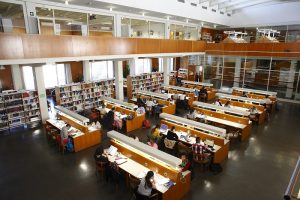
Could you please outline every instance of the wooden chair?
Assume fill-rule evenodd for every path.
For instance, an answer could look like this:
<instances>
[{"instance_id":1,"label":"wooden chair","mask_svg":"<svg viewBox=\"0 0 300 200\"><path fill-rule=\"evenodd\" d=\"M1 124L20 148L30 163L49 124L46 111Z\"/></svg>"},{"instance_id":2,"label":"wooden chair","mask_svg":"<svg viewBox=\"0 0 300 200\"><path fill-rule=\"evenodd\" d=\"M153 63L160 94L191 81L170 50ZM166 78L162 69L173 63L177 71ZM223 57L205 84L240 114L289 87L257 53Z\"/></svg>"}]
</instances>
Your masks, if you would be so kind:
<instances>
[{"instance_id":1,"label":"wooden chair","mask_svg":"<svg viewBox=\"0 0 300 200\"><path fill-rule=\"evenodd\" d=\"M170 140L166 138L164 140L165 149L167 153L174 155L175 153L175 146L177 142L178 141L172 140Z\"/></svg>"},{"instance_id":2,"label":"wooden chair","mask_svg":"<svg viewBox=\"0 0 300 200\"><path fill-rule=\"evenodd\" d=\"M132 198L130 199L141 200L158 200L158 193L156 192L152 194L151 195L150 197L142 195L138 193L138 188L137 186L134 190L134 194Z\"/></svg>"},{"instance_id":3,"label":"wooden chair","mask_svg":"<svg viewBox=\"0 0 300 200\"><path fill-rule=\"evenodd\" d=\"M104 178L105 170L105 168L108 163L108 162L99 161L95 161L96 171L96 175L97 177L100 173L102 179Z\"/></svg>"}]
</instances>

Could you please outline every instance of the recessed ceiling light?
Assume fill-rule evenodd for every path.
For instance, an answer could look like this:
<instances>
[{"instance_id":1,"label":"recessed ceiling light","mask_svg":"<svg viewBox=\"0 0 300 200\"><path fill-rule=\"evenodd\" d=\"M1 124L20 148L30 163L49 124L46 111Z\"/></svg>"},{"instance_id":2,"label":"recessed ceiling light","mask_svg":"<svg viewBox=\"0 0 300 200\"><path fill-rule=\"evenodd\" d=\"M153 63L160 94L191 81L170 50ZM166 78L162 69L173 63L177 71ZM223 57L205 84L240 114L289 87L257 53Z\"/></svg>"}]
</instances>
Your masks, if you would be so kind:
<instances>
[{"instance_id":1,"label":"recessed ceiling light","mask_svg":"<svg viewBox=\"0 0 300 200\"><path fill-rule=\"evenodd\" d=\"M142 12L142 16L145 16L145 14L146 13Z\"/></svg>"},{"instance_id":2,"label":"recessed ceiling light","mask_svg":"<svg viewBox=\"0 0 300 200\"><path fill-rule=\"evenodd\" d=\"M110 9L109 9L111 13L113 10L113 8L111 6Z\"/></svg>"},{"instance_id":3,"label":"recessed ceiling light","mask_svg":"<svg viewBox=\"0 0 300 200\"><path fill-rule=\"evenodd\" d=\"M170 16L167 16L167 20L170 20Z\"/></svg>"},{"instance_id":4,"label":"recessed ceiling light","mask_svg":"<svg viewBox=\"0 0 300 200\"><path fill-rule=\"evenodd\" d=\"M65 5L69 5L69 4L68 0L66 0L65 3Z\"/></svg>"},{"instance_id":5,"label":"recessed ceiling light","mask_svg":"<svg viewBox=\"0 0 300 200\"><path fill-rule=\"evenodd\" d=\"M186 19L186 23L189 23L189 19Z\"/></svg>"}]
</instances>

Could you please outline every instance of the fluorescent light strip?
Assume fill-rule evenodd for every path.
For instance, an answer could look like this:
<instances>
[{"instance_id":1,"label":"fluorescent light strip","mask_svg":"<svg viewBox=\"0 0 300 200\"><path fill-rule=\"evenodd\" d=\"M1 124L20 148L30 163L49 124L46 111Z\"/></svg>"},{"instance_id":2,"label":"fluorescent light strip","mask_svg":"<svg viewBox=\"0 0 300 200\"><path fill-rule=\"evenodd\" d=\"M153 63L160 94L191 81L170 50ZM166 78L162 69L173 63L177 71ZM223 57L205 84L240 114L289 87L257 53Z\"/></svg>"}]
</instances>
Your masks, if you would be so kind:
<instances>
[{"instance_id":1,"label":"fluorescent light strip","mask_svg":"<svg viewBox=\"0 0 300 200\"><path fill-rule=\"evenodd\" d=\"M125 135L115 131L109 131L107 134L108 137L112 139L116 140L125 144L132 148L133 150L137 150L149 156L148 158L154 158L156 161L156 159L169 167L173 168L176 170L177 170L182 161L178 158L159 150L152 147L148 145L141 142L135 140Z\"/></svg>"},{"instance_id":2,"label":"fluorescent light strip","mask_svg":"<svg viewBox=\"0 0 300 200\"><path fill-rule=\"evenodd\" d=\"M88 123L89 121L89 119L76 113L65 108L61 106L55 106L55 109L67 115L68 115L73 118L83 123Z\"/></svg>"},{"instance_id":3,"label":"fluorescent light strip","mask_svg":"<svg viewBox=\"0 0 300 200\"><path fill-rule=\"evenodd\" d=\"M239 110L234 108L230 108L219 106L212 104L205 103L197 101L194 101L193 104L194 105L198 107L206 108L216 110L222 111L233 114L241 116L249 116L250 114L250 112L244 111Z\"/></svg>"},{"instance_id":4,"label":"fluorescent light strip","mask_svg":"<svg viewBox=\"0 0 300 200\"><path fill-rule=\"evenodd\" d=\"M176 123L180 123L187 126L191 126L191 127L195 128L208 132L208 133L217 134L221 135L226 134L226 129L224 129L213 126L187 119L173 115L165 113L161 113L160 116L160 118L175 122Z\"/></svg>"}]
</instances>

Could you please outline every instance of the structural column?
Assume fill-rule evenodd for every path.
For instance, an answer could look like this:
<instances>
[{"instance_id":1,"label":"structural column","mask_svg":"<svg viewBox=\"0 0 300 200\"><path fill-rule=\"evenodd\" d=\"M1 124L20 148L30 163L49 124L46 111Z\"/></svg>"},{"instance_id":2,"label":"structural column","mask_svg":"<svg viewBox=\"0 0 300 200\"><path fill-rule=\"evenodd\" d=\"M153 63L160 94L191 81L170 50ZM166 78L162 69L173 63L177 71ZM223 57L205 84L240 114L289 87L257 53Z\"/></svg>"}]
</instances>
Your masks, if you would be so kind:
<instances>
[{"instance_id":1,"label":"structural column","mask_svg":"<svg viewBox=\"0 0 300 200\"><path fill-rule=\"evenodd\" d=\"M27 16L25 16L25 20L27 33L32 34L37 34L38 32L38 24L36 16L36 12L34 3L29 2L25 2L25 4L26 12Z\"/></svg>"},{"instance_id":2,"label":"structural column","mask_svg":"<svg viewBox=\"0 0 300 200\"><path fill-rule=\"evenodd\" d=\"M286 95L286 98L292 98L293 91L294 87L293 89L294 80L296 69L297 61L295 60L291 60L290 65L290 70L288 76L288 80L286 93L285 97Z\"/></svg>"},{"instance_id":3,"label":"structural column","mask_svg":"<svg viewBox=\"0 0 300 200\"><path fill-rule=\"evenodd\" d=\"M137 58L134 58L129 60L130 75L131 76L135 76L136 74L136 66Z\"/></svg>"},{"instance_id":4,"label":"structural column","mask_svg":"<svg viewBox=\"0 0 300 200\"><path fill-rule=\"evenodd\" d=\"M122 33L122 29L121 16L117 14L116 14L114 18L114 36L117 37L121 37Z\"/></svg>"},{"instance_id":5,"label":"structural column","mask_svg":"<svg viewBox=\"0 0 300 200\"><path fill-rule=\"evenodd\" d=\"M170 71L171 59L173 58L162 58L163 60L163 69L164 79L164 83L165 85L169 85L169 79Z\"/></svg>"},{"instance_id":6,"label":"structural column","mask_svg":"<svg viewBox=\"0 0 300 200\"><path fill-rule=\"evenodd\" d=\"M44 81L44 76L43 71L42 64L34 66L34 75L35 83L39 98L39 103L40 107L41 117L44 124L46 120L49 119L49 115L48 111L47 100L46 91Z\"/></svg>"},{"instance_id":7,"label":"structural column","mask_svg":"<svg viewBox=\"0 0 300 200\"><path fill-rule=\"evenodd\" d=\"M84 81L87 82L91 81L91 69L89 63L89 61L83 61L83 73Z\"/></svg>"},{"instance_id":8,"label":"structural column","mask_svg":"<svg viewBox=\"0 0 300 200\"><path fill-rule=\"evenodd\" d=\"M234 82L233 86L235 87L239 87L240 76L241 64L241 57L236 57L235 62L235 67L234 78Z\"/></svg>"},{"instance_id":9,"label":"structural column","mask_svg":"<svg viewBox=\"0 0 300 200\"><path fill-rule=\"evenodd\" d=\"M115 78L115 87L116 99L121 100L123 101L124 99L123 81L123 65L122 61L113 61L114 74Z\"/></svg>"},{"instance_id":10,"label":"structural column","mask_svg":"<svg viewBox=\"0 0 300 200\"><path fill-rule=\"evenodd\" d=\"M19 90L23 89L23 84L22 79L21 70L19 65L11 65L12 76L14 87L15 90Z\"/></svg>"},{"instance_id":11,"label":"structural column","mask_svg":"<svg viewBox=\"0 0 300 200\"><path fill-rule=\"evenodd\" d=\"M170 22L166 22L165 25L165 39L170 39L170 31L171 33L170 26Z\"/></svg>"},{"instance_id":12,"label":"structural column","mask_svg":"<svg viewBox=\"0 0 300 200\"><path fill-rule=\"evenodd\" d=\"M251 74L251 78L254 79L255 82L256 67L257 65L257 60L256 59L252 61L252 66L251 70L252 68Z\"/></svg>"}]
</instances>

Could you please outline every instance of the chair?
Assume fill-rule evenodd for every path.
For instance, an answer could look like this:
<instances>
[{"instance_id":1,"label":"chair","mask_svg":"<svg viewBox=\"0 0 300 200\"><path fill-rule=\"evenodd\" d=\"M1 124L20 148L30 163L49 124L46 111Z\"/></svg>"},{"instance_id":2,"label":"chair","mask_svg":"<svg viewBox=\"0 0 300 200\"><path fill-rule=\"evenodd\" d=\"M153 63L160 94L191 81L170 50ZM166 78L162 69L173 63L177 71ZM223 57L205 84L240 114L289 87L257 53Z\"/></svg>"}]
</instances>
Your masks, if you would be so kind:
<instances>
[{"instance_id":1,"label":"chair","mask_svg":"<svg viewBox=\"0 0 300 200\"><path fill-rule=\"evenodd\" d=\"M157 192L153 194L152 193L150 197L142 195L138 193L138 188L137 186L134 190L134 195L132 196L136 198L132 198L130 199L143 200L158 200L158 194Z\"/></svg>"},{"instance_id":2,"label":"chair","mask_svg":"<svg viewBox=\"0 0 300 200\"><path fill-rule=\"evenodd\" d=\"M152 106L146 106L146 113L149 113L151 116L153 109L152 111Z\"/></svg>"},{"instance_id":3,"label":"chair","mask_svg":"<svg viewBox=\"0 0 300 200\"><path fill-rule=\"evenodd\" d=\"M171 154L174 155L175 151L174 153L175 148L174 148L177 142L178 141L172 140L170 140L166 138L164 139L165 149L166 151Z\"/></svg>"},{"instance_id":4,"label":"chair","mask_svg":"<svg viewBox=\"0 0 300 200\"><path fill-rule=\"evenodd\" d=\"M205 169L207 169L211 161L211 155L206 156L205 158L204 155L193 153L193 159L194 163L199 164L201 166L202 166L203 171L205 171ZM202 158L203 156L204 158L203 159L199 159L200 157Z\"/></svg>"},{"instance_id":5,"label":"chair","mask_svg":"<svg viewBox=\"0 0 300 200\"><path fill-rule=\"evenodd\" d=\"M104 178L105 169L107 164L108 164L108 162L100 161L95 161L96 169L96 175L98 176L99 173L101 176L101 178Z\"/></svg>"},{"instance_id":6,"label":"chair","mask_svg":"<svg viewBox=\"0 0 300 200\"><path fill-rule=\"evenodd\" d=\"M130 189L133 194L134 195L135 195L134 191L138 186L140 183L140 179L139 179L135 177L130 174L128 174L129 183Z\"/></svg>"},{"instance_id":7,"label":"chair","mask_svg":"<svg viewBox=\"0 0 300 200\"><path fill-rule=\"evenodd\" d=\"M66 138L62 140L64 141L61 141L61 137L58 133L56 136L56 140L58 145L58 149L60 152L61 150L63 154L64 154L66 147L65 149L67 142L68 144L68 139Z\"/></svg>"}]
</instances>

